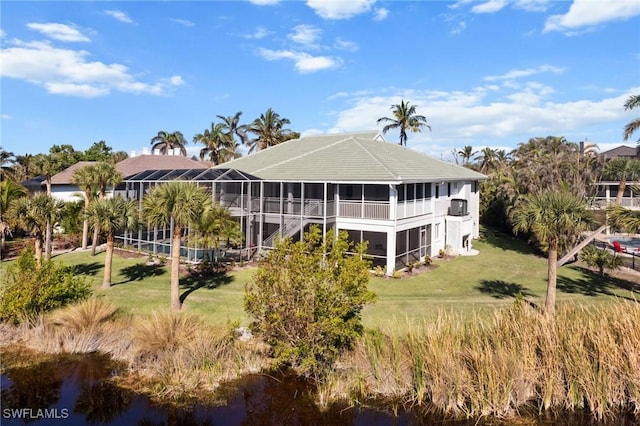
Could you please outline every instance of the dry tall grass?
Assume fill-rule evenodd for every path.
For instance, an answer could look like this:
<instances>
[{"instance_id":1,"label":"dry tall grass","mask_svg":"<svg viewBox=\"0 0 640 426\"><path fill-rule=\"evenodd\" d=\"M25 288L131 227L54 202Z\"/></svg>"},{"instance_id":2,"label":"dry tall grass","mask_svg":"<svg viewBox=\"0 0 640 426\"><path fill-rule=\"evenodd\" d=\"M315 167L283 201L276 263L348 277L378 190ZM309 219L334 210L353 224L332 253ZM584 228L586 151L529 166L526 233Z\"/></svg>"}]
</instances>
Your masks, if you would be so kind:
<instances>
[{"instance_id":1,"label":"dry tall grass","mask_svg":"<svg viewBox=\"0 0 640 426\"><path fill-rule=\"evenodd\" d=\"M508 417L525 408L537 407L541 411L551 409L587 409L597 420L622 410L640 411L640 320L640 303L620 302L611 305L588 308L572 305L560 306L553 321L520 301L509 308L496 311L490 320L476 318L466 323L454 314L441 313L436 322L418 327L411 327L408 335L400 340L388 334L373 334L361 339L356 349L342 358L338 368L320 388L320 396L323 403L348 396L354 401L384 397L412 406L419 406L457 417L499 416Z\"/></svg>"}]
</instances>

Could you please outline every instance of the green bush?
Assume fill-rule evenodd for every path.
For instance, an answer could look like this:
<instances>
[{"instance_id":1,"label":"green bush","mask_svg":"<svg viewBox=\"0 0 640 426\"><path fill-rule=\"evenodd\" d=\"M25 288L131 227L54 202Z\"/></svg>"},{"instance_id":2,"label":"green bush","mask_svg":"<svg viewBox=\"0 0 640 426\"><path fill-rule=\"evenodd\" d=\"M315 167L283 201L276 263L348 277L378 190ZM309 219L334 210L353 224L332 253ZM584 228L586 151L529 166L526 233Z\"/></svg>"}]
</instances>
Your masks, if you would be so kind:
<instances>
[{"instance_id":1,"label":"green bush","mask_svg":"<svg viewBox=\"0 0 640 426\"><path fill-rule=\"evenodd\" d=\"M245 291L245 310L252 319L251 330L260 335L271 346L277 367L287 365L307 376L318 378L328 371L342 351L350 348L363 331L361 312L365 305L374 301L375 295L367 290L369 278L369 262L363 258L367 244L360 244L354 248L348 241L347 233L340 233L336 239L332 230L324 240L318 228L314 227L304 237L303 241L293 242L289 239L281 240L261 263L252 283L247 285ZM354 256L346 253L355 252Z\"/></svg>"},{"instance_id":2,"label":"green bush","mask_svg":"<svg viewBox=\"0 0 640 426\"><path fill-rule=\"evenodd\" d=\"M90 284L80 277L74 277L72 272L61 264L56 263L50 260L43 262L41 267L37 268L32 248L27 248L21 255L6 271L4 282L0 288L0 320L18 323L43 313L87 298L91 293Z\"/></svg>"},{"instance_id":3,"label":"green bush","mask_svg":"<svg viewBox=\"0 0 640 426\"><path fill-rule=\"evenodd\" d=\"M605 269L615 270L620 268L623 264L623 258L616 253L612 253L605 249L600 249L593 245L590 245L581 250L581 259L590 267L597 268L601 275L605 275Z\"/></svg>"}]
</instances>

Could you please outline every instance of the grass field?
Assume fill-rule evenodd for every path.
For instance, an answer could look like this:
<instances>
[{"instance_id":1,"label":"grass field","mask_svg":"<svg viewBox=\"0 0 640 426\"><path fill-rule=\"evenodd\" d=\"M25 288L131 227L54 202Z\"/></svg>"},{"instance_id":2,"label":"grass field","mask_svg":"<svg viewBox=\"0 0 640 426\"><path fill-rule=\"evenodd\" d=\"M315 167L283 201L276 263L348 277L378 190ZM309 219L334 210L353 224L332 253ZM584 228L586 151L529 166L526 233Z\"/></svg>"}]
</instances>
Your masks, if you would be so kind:
<instances>
[{"instance_id":1,"label":"grass field","mask_svg":"<svg viewBox=\"0 0 640 426\"><path fill-rule=\"evenodd\" d=\"M397 279L371 277L370 287L378 296L377 302L365 309L363 316L365 326L401 331L408 322L432 318L441 310L450 310L467 318L478 312L487 312L498 306L510 303L519 293L531 304L542 304L546 289L546 258L534 255L526 243L511 236L484 229L480 240L474 242L474 248L479 249L480 255L443 260L434 259L434 268ZM169 272L166 266L145 266L146 258L126 258L114 256L113 288L106 290L100 290L103 270L104 253L93 257L87 252L71 252L54 258L73 268L77 274L86 276L92 283L96 295L103 296L127 312L146 313L169 307ZM204 316L207 320L219 323L239 321L242 325L247 323L243 310L244 285L251 279L255 269L248 267L218 278L196 279L187 276L181 279L184 310ZM558 288L558 303L573 302L583 304L595 304L606 303L617 298L634 298L633 288L640 289L640 278L631 276L626 278L604 277L588 270L579 264L559 267ZM6 268L8 262L2 262L0 269Z\"/></svg>"}]
</instances>

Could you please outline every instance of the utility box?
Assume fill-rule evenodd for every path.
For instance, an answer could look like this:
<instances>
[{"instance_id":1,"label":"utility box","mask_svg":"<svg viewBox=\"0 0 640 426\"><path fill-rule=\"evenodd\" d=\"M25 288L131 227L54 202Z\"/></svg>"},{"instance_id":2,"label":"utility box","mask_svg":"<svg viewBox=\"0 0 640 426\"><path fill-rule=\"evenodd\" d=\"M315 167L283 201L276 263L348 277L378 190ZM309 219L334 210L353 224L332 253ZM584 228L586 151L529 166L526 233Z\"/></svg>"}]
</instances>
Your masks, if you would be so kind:
<instances>
[{"instance_id":1,"label":"utility box","mask_svg":"<svg viewBox=\"0 0 640 426\"><path fill-rule=\"evenodd\" d=\"M466 216L468 213L467 204L467 200L463 199L452 199L451 204L449 210L449 216Z\"/></svg>"}]
</instances>

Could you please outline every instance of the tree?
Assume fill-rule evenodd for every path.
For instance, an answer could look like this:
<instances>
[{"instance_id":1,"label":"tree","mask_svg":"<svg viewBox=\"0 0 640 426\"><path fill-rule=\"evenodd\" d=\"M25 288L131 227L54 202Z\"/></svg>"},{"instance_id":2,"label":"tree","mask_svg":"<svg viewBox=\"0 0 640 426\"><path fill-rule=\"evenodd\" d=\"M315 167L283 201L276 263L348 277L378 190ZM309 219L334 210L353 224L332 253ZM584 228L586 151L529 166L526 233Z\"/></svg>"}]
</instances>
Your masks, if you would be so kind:
<instances>
[{"instance_id":1,"label":"tree","mask_svg":"<svg viewBox=\"0 0 640 426\"><path fill-rule=\"evenodd\" d=\"M55 151L48 155L42 154L38 154L33 161L37 173L45 177L45 182L47 190L47 195L51 196L52 177L64 169L67 162L67 160L63 159L63 153L64 149L59 148L56 144L51 150ZM47 223L45 231L45 258L50 260L52 247L52 223Z\"/></svg>"},{"instance_id":2,"label":"tree","mask_svg":"<svg viewBox=\"0 0 640 426\"><path fill-rule=\"evenodd\" d=\"M0 181L5 179L11 175L11 168L5 165L9 164L10 165L15 163L15 157L13 153L5 150L0 147Z\"/></svg>"},{"instance_id":3,"label":"tree","mask_svg":"<svg viewBox=\"0 0 640 426\"><path fill-rule=\"evenodd\" d=\"M171 225L173 229L171 245L171 305L173 310L181 310L181 303L179 293L179 273L181 240L183 229L192 223L196 222L209 207L211 200L210 195L196 184L191 182L172 181L153 188L143 202L143 216L150 226L167 226Z\"/></svg>"},{"instance_id":4,"label":"tree","mask_svg":"<svg viewBox=\"0 0 640 426\"><path fill-rule=\"evenodd\" d=\"M237 135L243 145L247 145L249 142L249 138L247 134L247 125L242 125L239 123L242 112L238 111L235 115L226 117L221 115L216 115L222 122L223 129L225 130L227 135L233 139L234 139L234 135Z\"/></svg>"},{"instance_id":5,"label":"tree","mask_svg":"<svg viewBox=\"0 0 640 426\"><path fill-rule=\"evenodd\" d=\"M618 181L618 191L616 197L615 203L619 205L621 204L624 192L628 181L635 181L640 175L640 160L631 158L614 158L607 161L604 166L603 176L604 178Z\"/></svg>"},{"instance_id":6,"label":"tree","mask_svg":"<svg viewBox=\"0 0 640 426\"><path fill-rule=\"evenodd\" d=\"M162 130L157 133L158 134L151 139L152 150L159 150L161 155L168 155L171 150L176 149L180 150L181 155L186 156L187 152L185 146L187 142L182 133L178 131L170 133Z\"/></svg>"},{"instance_id":7,"label":"tree","mask_svg":"<svg viewBox=\"0 0 640 426\"><path fill-rule=\"evenodd\" d=\"M488 147L486 147L480 151L480 153L474 159L479 162L479 166L480 172L486 174L496 168L497 162L497 151Z\"/></svg>"},{"instance_id":8,"label":"tree","mask_svg":"<svg viewBox=\"0 0 640 426\"><path fill-rule=\"evenodd\" d=\"M0 182L0 261L2 258L2 251L4 248L6 235L10 234L10 228L6 219L7 213L15 201L27 195L27 192L25 188L11 180L4 180Z\"/></svg>"},{"instance_id":9,"label":"tree","mask_svg":"<svg viewBox=\"0 0 640 426\"><path fill-rule=\"evenodd\" d=\"M612 253L605 249L600 249L593 245L589 245L582 250L581 255L581 259L590 267L598 268L600 275L604 276L605 272L605 269L615 270L620 268L623 264L623 258L616 253Z\"/></svg>"},{"instance_id":10,"label":"tree","mask_svg":"<svg viewBox=\"0 0 640 426\"><path fill-rule=\"evenodd\" d=\"M59 219L64 206L63 202L56 200L48 194L40 193L30 198L26 197L20 198L14 202L9 214L15 222L30 232L31 236L34 240L34 250L37 266L41 265L41 261L43 256L43 244L46 230L49 225L54 223Z\"/></svg>"},{"instance_id":11,"label":"tree","mask_svg":"<svg viewBox=\"0 0 640 426\"><path fill-rule=\"evenodd\" d=\"M246 286L244 301L245 311L252 320L251 327L254 332L261 334L272 349L277 363L281 365L289 365L307 376L319 377L329 369L343 350L351 348L355 340L363 331L361 313L364 306L375 301L375 295L366 289L369 279L369 263L362 258L366 250L366 243L353 247L345 231L337 236L331 230L324 239L318 227L313 227L304 237L302 241L293 242L289 239L281 240L260 265L251 283ZM346 254L355 251L354 255Z\"/></svg>"},{"instance_id":12,"label":"tree","mask_svg":"<svg viewBox=\"0 0 640 426\"><path fill-rule=\"evenodd\" d=\"M221 123L211 123L211 128L203 130L203 133L197 134L193 137L193 141L197 143L201 143L206 146L200 150L200 159L203 160L208 156L210 161L215 165L221 164L240 156L240 153L237 151L239 147L233 138L232 134L225 131L225 125Z\"/></svg>"},{"instance_id":13,"label":"tree","mask_svg":"<svg viewBox=\"0 0 640 426\"><path fill-rule=\"evenodd\" d=\"M104 162L99 162L94 165L92 170L93 174L93 180L99 199L105 199L107 190L110 187L114 189L119 184L122 182L123 178L122 174L116 169L114 165ZM92 245L92 255L95 255L100 230L99 227L94 227L94 231Z\"/></svg>"},{"instance_id":14,"label":"tree","mask_svg":"<svg viewBox=\"0 0 640 426\"><path fill-rule=\"evenodd\" d=\"M105 140L101 140L97 142L94 142L91 147L84 151L83 156L83 161L107 161L111 158L112 152L112 148L106 144Z\"/></svg>"},{"instance_id":15,"label":"tree","mask_svg":"<svg viewBox=\"0 0 640 426\"><path fill-rule=\"evenodd\" d=\"M392 129L400 129L400 139L399 144L402 146L406 146L407 138L407 131L416 132L421 132L422 127L426 127L431 131L431 127L427 123L426 117L416 114L416 106L402 100L400 104L396 104L392 105L391 109L393 112L393 118L385 117L380 118L377 120L377 124L384 123L390 123L385 125L382 130L383 134Z\"/></svg>"},{"instance_id":16,"label":"tree","mask_svg":"<svg viewBox=\"0 0 640 426\"><path fill-rule=\"evenodd\" d=\"M82 249L86 251L88 244L88 237L89 223L86 214L88 210L90 203L97 191L96 187L97 185L95 177L95 165L89 165L76 170L75 170L70 181L81 189L84 201L84 213L82 239Z\"/></svg>"},{"instance_id":17,"label":"tree","mask_svg":"<svg viewBox=\"0 0 640 426\"><path fill-rule=\"evenodd\" d=\"M122 231L126 229L130 229L137 225L138 212L134 201L126 201L120 196L112 198L98 199L89 206L86 215L89 222L94 228L99 229L106 233L107 237L104 274L102 288L105 289L111 287L112 262L116 232Z\"/></svg>"},{"instance_id":18,"label":"tree","mask_svg":"<svg viewBox=\"0 0 640 426\"><path fill-rule=\"evenodd\" d=\"M49 155L54 156L59 164L60 171L61 171L80 161L83 157L83 153L79 151L75 150L73 146L69 144L62 144L60 145L53 145L49 150Z\"/></svg>"},{"instance_id":19,"label":"tree","mask_svg":"<svg viewBox=\"0 0 640 426\"><path fill-rule=\"evenodd\" d=\"M547 252L548 260L548 283L545 304L546 315L553 316L555 304L558 252L563 250L582 232L588 229L591 219L583 196L575 193L565 187L558 190L548 189L527 195L517 202L512 212L512 220L514 232L523 232L534 236Z\"/></svg>"},{"instance_id":20,"label":"tree","mask_svg":"<svg viewBox=\"0 0 640 426\"><path fill-rule=\"evenodd\" d=\"M607 221L608 225L614 228L631 234L640 233L640 211L637 211L625 208L619 205L612 205L607 210Z\"/></svg>"},{"instance_id":21,"label":"tree","mask_svg":"<svg viewBox=\"0 0 640 426\"><path fill-rule=\"evenodd\" d=\"M286 141L299 138L300 134L289 129L284 128L284 126L290 124L290 120L286 118L282 118L270 108L258 118L252 122L247 131L257 136L256 138L249 141L248 144L250 148L249 153L266 149Z\"/></svg>"},{"instance_id":22,"label":"tree","mask_svg":"<svg viewBox=\"0 0 640 426\"><path fill-rule=\"evenodd\" d=\"M33 160L34 156L31 154L27 154L23 155L19 155L15 156L15 160L12 166L13 174L14 179L18 182L24 181L29 179L33 177L34 168L34 164Z\"/></svg>"},{"instance_id":23,"label":"tree","mask_svg":"<svg viewBox=\"0 0 640 426\"><path fill-rule=\"evenodd\" d=\"M457 151L457 157L458 155L461 159L462 158L464 166L469 164L472 157L476 154L477 154L477 151L473 151L473 147L471 146L464 146L462 150Z\"/></svg>"},{"instance_id":24,"label":"tree","mask_svg":"<svg viewBox=\"0 0 640 426\"><path fill-rule=\"evenodd\" d=\"M625 126L623 138L625 142L630 138L632 134L636 132L640 127L640 118L636 118L630 122ZM640 95L631 95L624 104L625 110L629 110L640 107Z\"/></svg>"},{"instance_id":25,"label":"tree","mask_svg":"<svg viewBox=\"0 0 640 426\"><path fill-rule=\"evenodd\" d=\"M194 224L196 233L194 241L198 245L213 251L213 255L209 254L209 259L217 263L217 252L223 245L227 247L231 244L241 242L242 238L242 233L238 222L234 220L228 208L220 205L211 205L200 217Z\"/></svg>"}]
</instances>

